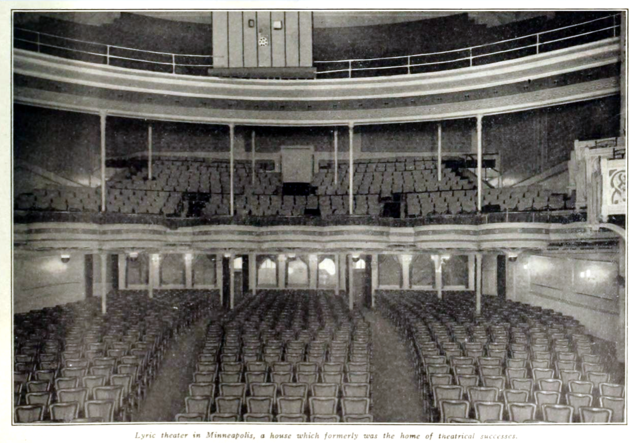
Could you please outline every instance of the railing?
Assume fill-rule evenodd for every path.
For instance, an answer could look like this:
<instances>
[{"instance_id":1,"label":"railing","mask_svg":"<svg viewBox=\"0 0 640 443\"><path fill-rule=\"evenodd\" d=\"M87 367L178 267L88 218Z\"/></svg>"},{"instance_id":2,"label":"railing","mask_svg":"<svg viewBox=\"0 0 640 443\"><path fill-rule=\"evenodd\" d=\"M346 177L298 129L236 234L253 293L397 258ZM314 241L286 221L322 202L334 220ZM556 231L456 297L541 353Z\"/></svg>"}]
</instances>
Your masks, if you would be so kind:
<instances>
[{"instance_id":1,"label":"railing","mask_svg":"<svg viewBox=\"0 0 640 443\"><path fill-rule=\"evenodd\" d=\"M421 54L389 57L324 61L315 61L318 75L324 79L335 78L353 78L413 74L442 71L482 65L538 54L618 36L621 14L613 14L591 20L537 33L459 49ZM213 55L182 54L144 50L81 40L15 27L14 32L14 47L71 59L141 70L191 75L208 75L208 69L213 67Z\"/></svg>"}]
</instances>

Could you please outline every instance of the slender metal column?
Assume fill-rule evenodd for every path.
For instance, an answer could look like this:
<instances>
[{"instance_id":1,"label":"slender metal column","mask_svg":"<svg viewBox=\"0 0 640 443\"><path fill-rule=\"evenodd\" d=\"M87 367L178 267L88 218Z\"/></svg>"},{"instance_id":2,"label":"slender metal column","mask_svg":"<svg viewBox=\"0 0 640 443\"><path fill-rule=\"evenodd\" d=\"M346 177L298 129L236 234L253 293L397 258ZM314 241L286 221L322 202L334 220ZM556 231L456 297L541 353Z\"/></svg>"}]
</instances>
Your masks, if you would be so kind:
<instances>
[{"instance_id":1,"label":"slender metal column","mask_svg":"<svg viewBox=\"0 0 640 443\"><path fill-rule=\"evenodd\" d=\"M353 310L354 306L355 289L354 288L354 255L353 253L347 254L346 259L346 264L348 275L348 296L349 310Z\"/></svg>"},{"instance_id":2,"label":"slender metal column","mask_svg":"<svg viewBox=\"0 0 640 443\"><path fill-rule=\"evenodd\" d=\"M354 173L353 168L353 138L354 124L349 122L349 214L353 216L353 196L354 192L353 185L353 177Z\"/></svg>"},{"instance_id":3,"label":"slender metal column","mask_svg":"<svg viewBox=\"0 0 640 443\"><path fill-rule=\"evenodd\" d=\"M252 294L256 296L257 284L257 273L256 258L256 254L257 253L253 252L249 254L249 284Z\"/></svg>"},{"instance_id":4,"label":"slender metal column","mask_svg":"<svg viewBox=\"0 0 640 443\"><path fill-rule=\"evenodd\" d=\"M100 253L101 279L101 310L102 314L106 314L107 310L107 253Z\"/></svg>"},{"instance_id":5,"label":"slender metal column","mask_svg":"<svg viewBox=\"0 0 640 443\"><path fill-rule=\"evenodd\" d=\"M231 311L234 309L235 289L235 268L234 263L235 259L235 255L232 253L229 258L229 273L230 277L229 281L230 303L229 307Z\"/></svg>"},{"instance_id":6,"label":"slender metal column","mask_svg":"<svg viewBox=\"0 0 640 443\"><path fill-rule=\"evenodd\" d=\"M372 307L375 307L375 292L378 286L378 254L372 254L371 261L371 289L372 297L371 299Z\"/></svg>"},{"instance_id":7,"label":"slender metal column","mask_svg":"<svg viewBox=\"0 0 640 443\"><path fill-rule=\"evenodd\" d=\"M482 153L483 149L482 144L482 117L480 114L477 118L477 123L476 127L477 135L477 180L478 202L478 211L482 211Z\"/></svg>"},{"instance_id":8,"label":"slender metal column","mask_svg":"<svg viewBox=\"0 0 640 443\"><path fill-rule=\"evenodd\" d=\"M106 116L106 112L100 112L100 121L101 153L101 212L106 212L106 203L107 199L106 192Z\"/></svg>"},{"instance_id":9,"label":"slender metal column","mask_svg":"<svg viewBox=\"0 0 640 443\"><path fill-rule=\"evenodd\" d=\"M152 169L152 161L153 139L153 128L151 124L149 124L148 127L148 180L152 180L153 176Z\"/></svg>"},{"instance_id":10,"label":"slender metal column","mask_svg":"<svg viewBox=\"0 0 640 443\"><path fill-rule=\"evenodd\" d=\"M482 253L475 253L476 261L476 270L475 268L476 274L476 300L475 311L476 315L481 315L482 297L482 257L483 259Z\"/></svg>"},{"instance_id":11,"label":"slender metal column","mask_svg":"<svg viewBox=\"0 0 640 443\"><path fill-rule=\"evenodd\" d=\"M442 123L439 122L437 128L438 128L437 135L437 150L438 160L437 169L438 181L442 181Z\"/></svg>"},{"instance_id":12,"label":"slender metal column","mask_svg":"<svg viewBox=\"0 0 640 443\"><path fill-rule=\"evenodd\" d=\"M230 167L229 165L230 171L230 215L233 216L234 214L234 149L235 127L234 123L229 125L230 131Z\"/></svg>"},{"instance_id":13,"label":"slender metal column","mask_svg":"<svg viewBox=\"0 0 640 443\"><path fill-rule=\"evenodd\" d=\"M337 128L335 129L334 130L334 185L338 187L338 132Z\"/></svg>"}]
</instances>

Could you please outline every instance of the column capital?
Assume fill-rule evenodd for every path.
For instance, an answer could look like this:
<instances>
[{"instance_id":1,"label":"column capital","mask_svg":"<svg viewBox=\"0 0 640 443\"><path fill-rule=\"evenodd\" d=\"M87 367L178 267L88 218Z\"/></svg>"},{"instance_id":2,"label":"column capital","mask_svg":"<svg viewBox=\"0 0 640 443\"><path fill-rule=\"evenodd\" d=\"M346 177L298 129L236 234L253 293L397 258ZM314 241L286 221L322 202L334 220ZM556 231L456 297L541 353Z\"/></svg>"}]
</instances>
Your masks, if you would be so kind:
<instances>
[{"instance_id":1,"label":"column capital","mask_svg":"<svg viewBox=\"0 0 640 443\"><path fill-rule=\"evenodd\" d=\"M348 127L350 131L354 131L353 130L355 126L355 123L353 122L348 122Z\"/></svg>"}]
</instances>

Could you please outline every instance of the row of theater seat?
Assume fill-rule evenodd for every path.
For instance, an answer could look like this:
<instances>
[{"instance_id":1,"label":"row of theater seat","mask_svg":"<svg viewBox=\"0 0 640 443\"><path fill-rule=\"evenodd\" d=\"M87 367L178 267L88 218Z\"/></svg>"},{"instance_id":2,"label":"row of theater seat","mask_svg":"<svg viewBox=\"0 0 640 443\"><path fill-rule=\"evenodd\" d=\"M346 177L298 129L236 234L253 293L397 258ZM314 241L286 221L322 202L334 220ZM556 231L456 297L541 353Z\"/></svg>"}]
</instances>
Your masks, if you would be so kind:
<instances>
[{"instance_id":1,"label":"row of theater seat","mask_svg":"<svg viewBox=\"0 0 640 443\"><path fill-rule=\"evenodd\" d=\"M474 316L475 304L473 298L460 295L441 300L430 294L381 294L377 296L382 313L391 319L411 343L417 383L423 395L426 410L432 421L465 423L496 422L624 422L624 384L617 383L611 347L587 334L584 327L571 317L528 305L489 297L483 303L481 316Z\"/></svg>"},{"instance_id":2,"label":"row of theater seat","mask_svg":"<svg viewBox=\"0 0 640 443\"><path fill-rule=\"evenodd\" d=\"M113 177L107 184L106 210L113 213L136 214L154 214L170 216L224 216L229 214L229 164L222 162L199 162L161 160L154 162L154 180L147 180L146 168L135 171L126 178ZM355 165L366 172L357 172L354 177L354 213L358 215L381 216L386 201L404 202L400 216L413 217L426 217L430 215L477 213L477 193L475 183L449 168L444 168L442 181L438 181L431 161L400 159L396 162L389 160L372 162L363 159ZM257 170L255 183L251 183L250 165L235 165L234 214L260 216L345 215L349 213L349 183L346 166L340 163L339 184L333 184L333 170L321 168L312 181L316 194L295 196L282 196L282 182L280 173ZM536 187L497 188L483 189L483 211L496 212L514 212L570 210L576 208L573 197ZM53 189L42 189L16 196L16 209L23 210L86 212L100 212L100 188L61 187ZM388 171L392 168L405 169L404 171ZM203 208L193 210L198 205Z\"/></svg>"},{"instance_id":3,"label":"row of theater seat","mask_svg":"<svg viewBox=\"0 0 640 443\"><path fill-rule=\"evenodd\" d=\"M189 395L185 399L185 412L177 415L176 420L181 421L315 422L372 421L370 413L371 349L369 325L358 312L349 312L343 299L320 293L311 295L308 291L269 291L245 300L226 318L216 318L210 323L202 350L197 359L194 381L189 388Z\"/></svg>"},{"instance_id":4,"label":"row of theater seat","mask_svg":"<svg viewBox=\"0 0 640 443\"><path fill-rule=\"evenodd\" d=\"M132 413L139 405L153 381L163 360L169 339L202 315L210 311L212 304L210 296L200 291L158 291L155 298L149 299L144 292L109 293L107 315L101 315L101 301L97 297L82 301L15 315L14 344L16 351L14 362L14 415L16 423L47 422L102 422L130 420Z\"/></svg>"}]
</instances>

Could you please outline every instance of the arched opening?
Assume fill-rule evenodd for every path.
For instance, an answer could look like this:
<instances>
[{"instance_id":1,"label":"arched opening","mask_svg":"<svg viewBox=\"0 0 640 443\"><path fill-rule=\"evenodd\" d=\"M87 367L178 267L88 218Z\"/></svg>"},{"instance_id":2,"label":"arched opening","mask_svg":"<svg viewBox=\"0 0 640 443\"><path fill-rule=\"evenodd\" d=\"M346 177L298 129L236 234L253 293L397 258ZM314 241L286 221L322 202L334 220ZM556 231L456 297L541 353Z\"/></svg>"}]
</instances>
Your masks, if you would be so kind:
<instances>
[{"instance_id":1,"label":"arched opening","mask_svg":"<svg viewBox=\"0 0 640 443\"><path fill-rule=\"evenodd\" d=\"M426 287L431 288L435 287L435 265L429 254L417 254L413 256L410 269L410 277L411 287Z\"/></svg>"},{"instance_id":2,"label":"arched opening","mask_svg":"<svg viewBox=\"0 0 640 443\"><path fill-rule=\"evenodd\" d=\"M296 257L287 261L286 286L289 287L297 287L297 288L309 286L309 268L307 264L302 258Z\"/></svg>"},{"instance_id":3,"label":"arched opening","mask_svg":"<svg viewBox=\"0 0 640 443\"><path fill-rule=\"evenodd\" d=\"M337 281L337 271L336 264L333 258L329 257L324 257L326 258L322 258L318 266L318 288L335 288Z\"/></svg>"},{"instance_id":4,"label":"arched opening","mask_svg":"<svg viewBox=\"0 0 640 443\"><path fill-rule=\"evenodd\" d=\"M401 287L402 277L402 267L398 256L394 254L380 254L378 260L379 282L380 287L399 288Z\"/></svg>"},{"instance_id":5,"label":"arched opening","mask_svg":"<svg viewBox=\"0 0 640 443\"><path fill-rule=\"evenodd\" d=\"M275 262L272 257L268 256L258 257L258 287L277 287L277 266Z\"/></svg>"}]
</instances>

